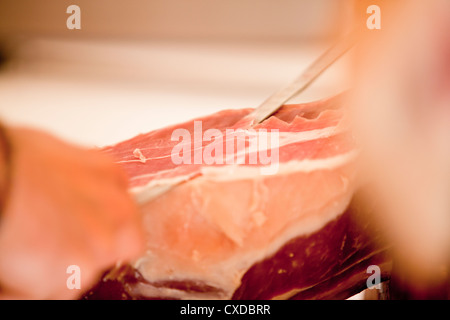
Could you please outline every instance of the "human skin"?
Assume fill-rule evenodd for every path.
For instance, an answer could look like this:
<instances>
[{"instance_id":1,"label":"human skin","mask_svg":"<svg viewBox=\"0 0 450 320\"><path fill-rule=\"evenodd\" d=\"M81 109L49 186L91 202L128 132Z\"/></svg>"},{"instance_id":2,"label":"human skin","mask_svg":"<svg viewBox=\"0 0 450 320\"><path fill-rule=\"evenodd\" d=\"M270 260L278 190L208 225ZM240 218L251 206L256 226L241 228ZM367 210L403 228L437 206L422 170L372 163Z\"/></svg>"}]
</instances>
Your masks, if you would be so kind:
<instances>
[{"instance_id":1,"label":"human skin","mask_svg":"<svg viewBox=\"0 0 450 320\"><path fill-rule=\"evenodd\" d=\"M387 238L395 247L395 271L413 292L410 297L421 298L433 297L433 290L448 280L448 268L450 260L450 42L450 3L444 0L422 1L412 0L394 2L380 1L382 24L381 30L366 31L357 50L354 67L355 80L354 91L349 103L352 112L354 129L362 150L367 179L373 182L371 189L372 196L377 198L377 210L373 211Z\"/></svg>"},{"instance_id":2,"label":"human skin","mask_svg":"<svg viewBox=\"0 0 450 320\"><path fill-rule=\"evenodd\" d=\"M124 175L109 158L93 150L86 150L66 143L48 134L35 130L19 128L6 128L6 135L10 148L9 183L7 197L0 220L0 299L73 299L78 297L95 283L103 271L120 261L126 261L142 254L144 239L137 207L127 190L127 181ZM68 289L66 282L70 274L66 269L71 265L79 266L81 273L81 289Z\"/></svg>"}]
</instances>

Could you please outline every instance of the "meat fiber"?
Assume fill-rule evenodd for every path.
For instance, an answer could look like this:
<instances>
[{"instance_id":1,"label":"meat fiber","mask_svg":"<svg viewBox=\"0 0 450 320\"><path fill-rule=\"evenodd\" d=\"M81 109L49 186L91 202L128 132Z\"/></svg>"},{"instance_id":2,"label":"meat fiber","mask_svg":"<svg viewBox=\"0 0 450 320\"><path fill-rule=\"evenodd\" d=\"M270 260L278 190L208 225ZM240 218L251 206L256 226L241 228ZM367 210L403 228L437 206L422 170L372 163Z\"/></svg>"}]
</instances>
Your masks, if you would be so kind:
<instances>
[{"instance_id":1,"label":"meat fiber","mask_svg":"<svg viewBox=\"0 0 450 320\"><path fill-rule=\"evenodd\" d=\"M268 165L247 162L253 152L246 143L232 150L235 155L244 154L242 161L205 164L193 163L175 164L172 157L173 150L180 143L171 136L176 129L185 129L193 135L196 123L201 123L202 130L215 129L224 134L228 128L241 129L245 140L250 131L245 117L252 109L229 110L144 134L102 150L118 162L128 175L131 190L141 205L144 227L147 234L147 253L131 264L107 274L103 282L87 294L86 298L236 299L276 299L345 298L365 288L367 276L366 269L370 264L378 264L386 277L390 266L384 246L369 235L370 222L360 219L362 209L353 198L359 186L356 162L358 154L350 132L346 129L340 96L315 103L283 106L275 115L250 129L270 132L277 128L278 148L271 144L267 148L278 152L276 172L264 175L260 169ZM190 150L192 155L207 148L211 141L193 141ZM227 139L217 142L224 147Z\"/></svg>"}]
</instances>

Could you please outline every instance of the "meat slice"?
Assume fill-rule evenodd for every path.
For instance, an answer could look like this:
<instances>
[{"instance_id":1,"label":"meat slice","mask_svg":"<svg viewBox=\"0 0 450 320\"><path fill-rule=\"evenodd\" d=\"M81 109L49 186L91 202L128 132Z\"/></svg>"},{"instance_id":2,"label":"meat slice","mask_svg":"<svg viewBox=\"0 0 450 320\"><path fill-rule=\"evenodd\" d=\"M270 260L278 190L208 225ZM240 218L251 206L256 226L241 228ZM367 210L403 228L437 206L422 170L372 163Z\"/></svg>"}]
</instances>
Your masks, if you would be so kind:
<instances>
[{"instance_id":1,"label":"meat slice","mask_svg":"<svg viewBox=\"0 0 450 320\"><path fill-rule=\"evenodd\" d=\"M373 262L386 264L385 248L369 237L366 231L369 225L357 222L360 210L350 205L358 186L357 173L355 162L357 155L351 135L344 125L344 111L340 108L341 96L326 100L307 104L284 106L275 114L260 124L250 128L244 118L252 109L229 110L144 134L102 150L119 162L129 177L130 189L140 202L148 240L146 254L128 266L107 275L102 285L89 293L86 297L101 297L109 280L115 289L119 285L121 298L222 299L323 298L347 296L365 285L365 268ZM182 156L199 154L211 146L211 142L194 133L200 122L203 132L211 128L224 134L225 138L213 140L224 150L223 162L174 164L172 156L180 141L172 138L173 131L184 128L193 138L188 149L183 149ZM257 151L247 143L237 144L239 138L248 142L252 130L267 132L267 138L276 135L278 144L271 143L264 145L268 152L277 152L276 169L266 175L262 170L269 164L250 163L252 153ZM226 144L231 139L237 139L235 148L226 150ZM224 133L230 128L240 132L230 137ZM241 161L227 162L230 153Z\"/></svg>"}]
</instances>

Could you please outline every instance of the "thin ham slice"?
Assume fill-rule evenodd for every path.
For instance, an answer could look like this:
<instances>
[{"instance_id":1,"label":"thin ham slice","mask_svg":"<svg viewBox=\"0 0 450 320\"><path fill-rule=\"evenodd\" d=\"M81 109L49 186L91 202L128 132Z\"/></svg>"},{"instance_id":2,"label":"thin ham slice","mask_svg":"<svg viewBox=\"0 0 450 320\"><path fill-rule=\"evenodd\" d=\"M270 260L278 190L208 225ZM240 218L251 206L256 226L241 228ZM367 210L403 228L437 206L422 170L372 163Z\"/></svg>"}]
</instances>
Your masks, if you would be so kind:
<instances>
[{"instance_id":1,"label":"thin ham slice","mask_svg":"<svg viewBox=\"0 0 450 320\"><path fill-rule=\"evenodd\" d=\"M277 113L252 129L278 129L279 140L277 173L268 175L261 174L261 165L245 162L238 164L174 164L171 157L172 149L180 142L170 140L175 129L183 128L193 132L196 121L201 121L203 131L213 128L225 133L226 129L249 128L244 118L252 109L225 111L137 136L131 139L103 149L120 164L129 177L130 190L140 202L148 241L146 254L127 266L108 274L99 286L87 294L88 298L114 297L110 291L118 292L117 298L228 299L345 298L363 289L367 278L366 267L374 263L382 265L384 271L390 269L385 247L369 236L370 222L360 222L361 210L353 199L358 187L356 160L358 154L350 133L344 125L344 112L341 107L341 95L327 100L305 104L283 106ZM210 142L201 141L197 146L203 150ZM192 153L196 152L193 142Z\"/></svg>"}]
</instances>

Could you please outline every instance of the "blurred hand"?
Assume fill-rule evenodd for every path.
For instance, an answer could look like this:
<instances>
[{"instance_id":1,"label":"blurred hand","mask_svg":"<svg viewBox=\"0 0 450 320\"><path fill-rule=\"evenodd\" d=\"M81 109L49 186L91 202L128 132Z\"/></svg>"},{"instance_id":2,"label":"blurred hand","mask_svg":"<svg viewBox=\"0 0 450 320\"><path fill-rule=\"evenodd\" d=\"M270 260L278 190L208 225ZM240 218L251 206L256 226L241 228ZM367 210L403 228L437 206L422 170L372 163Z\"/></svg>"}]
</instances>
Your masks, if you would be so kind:
<instances>
[{"instance_id":1,"label":"blurred hand","mask_svg":"<svg viewBox=\"0 0 450 320\"><path fill-rule=\"evenodd\" d=\"M450 255L450 2L445 0L422 1L411 0L385 3L381 7L382 29L378 31L369 31L363 40L357 56L355 90L350 104L353 112L354 125L364 153L368 177L373 183L370 187L380 201L374 213L390 241L395 245L395 263L402 275L418 292L438 285L446 276L445 271Z\"/></svg>"},{"instance_id":2,"label":"blurred hand","mask_svg":"<svg viewBox=\"0 0 450 320\"><path fill-rule=\"evenodd\" d=\"M11 182L8 201L0 219L0 298L13 299L67 299L76 298L95 283L103 271L117 262L134 258L143 251L144 239L137 208L127 191L127 180L109 158L97 152L84 150L64 143L47 134L38 131L23 129L9 129L8 133L12 146L12 157ZM81 271L81 290L67 288L66 283L69 276L66 272L68 265L78 265Z\"/></svg>"}]
</instances>

